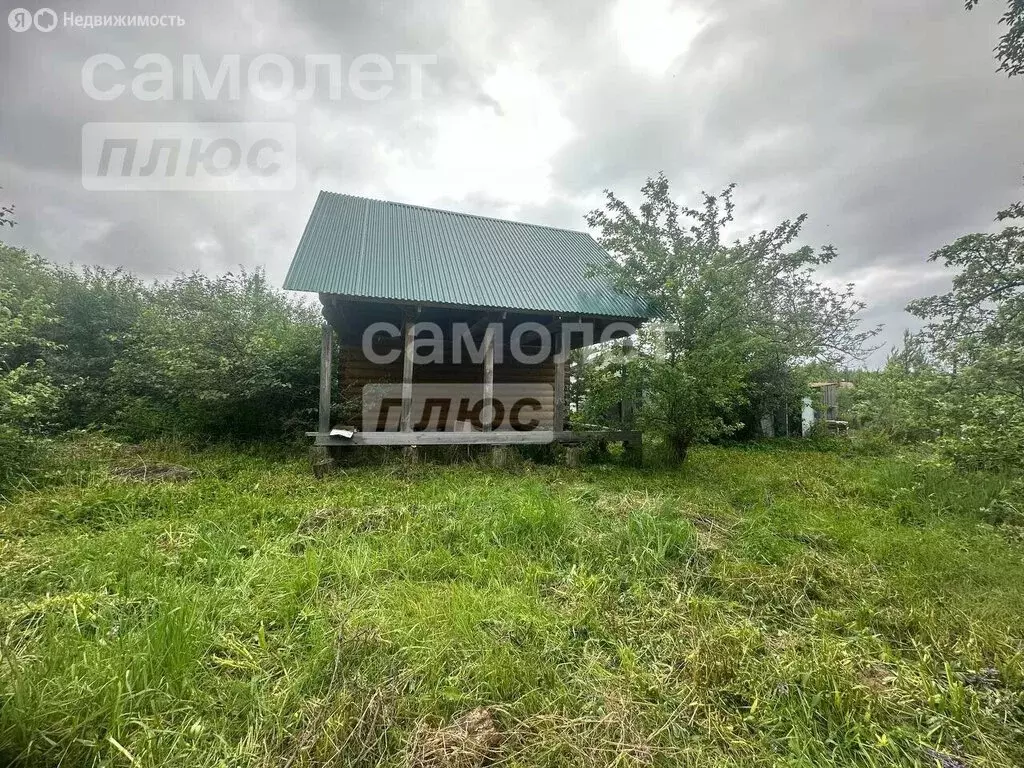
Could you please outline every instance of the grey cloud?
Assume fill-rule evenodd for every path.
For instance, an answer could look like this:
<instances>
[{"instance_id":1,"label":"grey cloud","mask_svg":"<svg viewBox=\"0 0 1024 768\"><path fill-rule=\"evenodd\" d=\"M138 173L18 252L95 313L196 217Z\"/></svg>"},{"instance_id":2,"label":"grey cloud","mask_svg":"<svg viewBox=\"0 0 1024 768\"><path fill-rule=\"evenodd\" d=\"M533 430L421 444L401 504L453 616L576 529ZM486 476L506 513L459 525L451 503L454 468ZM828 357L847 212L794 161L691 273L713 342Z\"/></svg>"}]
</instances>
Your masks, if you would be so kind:
<instances>
[{"instance_id":1,"label":"grey cloud","mask_svg":"<svg viewBox=\"0 0 1024 768\"><path fill-rule=\"evenodd\" d=\"M912 296L943 289L948 278L923 262L930 252L963 232L989 228L995 211L1019 196L1024 163L1024 83L995 74L998 3L967 14L957 2L870 0L857 3L692 1L708 23L661 76L634 68L618 44L613 2L580 0L471 4L393 0L322 2L267 0L216 4L194 1L173 3L51 4L62 13L178 13L187 21L183 28L58 30L47 36L1 32L0 194L18 204L20 225L4 237L57 260L122 265L148 276L262 265L280 280L320 186L581 229L584 214L608 187L633 200L645 177L664 169L681 197L739 182L739 211L761 226L807 211L806 242L836 244L842 255L825 273L832 280L858 279L871 308L865 322L887 322L886 342L896 342L912 320L901 308ZM79 150L82 123L90 121L173 121L290 120L297 126L300 152L297 189L287 194L86 193L80 183ZM435 54L423 101L409 99L408 71L396 69L395 95L379 102L320 98L301 103L267 104L248 96L240 101L98 102L86 97L79 82L84 59L101 52L114 53L130 64L140 53L200 54L211 67L225 54L281 53L299 61L305 53ZM400 152L404 163L442 181L452 172L435 156L452 118L484 107L502 124L513 118L503 97L486 84L511 66L537 74L575 135L551 157L550 199L510 198L503 189L445 187L424 201L385 160Z\"/></svg>"}]
</instances>

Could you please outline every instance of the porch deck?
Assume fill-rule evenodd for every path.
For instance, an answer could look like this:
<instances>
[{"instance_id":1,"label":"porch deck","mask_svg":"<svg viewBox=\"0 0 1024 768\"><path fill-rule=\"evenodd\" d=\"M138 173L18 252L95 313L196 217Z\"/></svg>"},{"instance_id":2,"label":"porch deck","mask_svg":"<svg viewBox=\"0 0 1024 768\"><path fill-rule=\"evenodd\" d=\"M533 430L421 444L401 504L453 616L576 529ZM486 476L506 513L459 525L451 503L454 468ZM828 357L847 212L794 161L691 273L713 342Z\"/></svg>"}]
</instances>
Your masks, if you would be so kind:
<instances>
[{"instance_id":1,"label":"porch deck","mask_svg":"<svg viewBox=\"0 0 1024 768\"><path fill-rule=\"evenodd\" d=\"M314 445L320 447L351 446L415 446L458 445L491 445L502 446L556 443L570 445L588 442L621 442L638 445L642 442L642 433L635 431L562 431L535 430L531 431L450 432L422 431L356 432L350 439L321 432L306 432L307 437L314 437Z\"/></svg>"}]
</instances>

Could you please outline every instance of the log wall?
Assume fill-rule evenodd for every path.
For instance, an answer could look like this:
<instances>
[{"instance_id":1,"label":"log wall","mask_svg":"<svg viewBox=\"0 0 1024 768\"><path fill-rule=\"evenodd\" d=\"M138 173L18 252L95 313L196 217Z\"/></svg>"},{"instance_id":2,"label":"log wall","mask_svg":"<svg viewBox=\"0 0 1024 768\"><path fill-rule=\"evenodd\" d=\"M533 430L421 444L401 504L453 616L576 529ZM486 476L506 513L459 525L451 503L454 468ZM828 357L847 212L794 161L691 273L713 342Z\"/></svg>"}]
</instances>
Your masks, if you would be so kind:
<instances>
[{"instance_id":1,"label":"log wall","mask_svg":"<svg viewBox=\"0 0 1024 768\"><path fill-rule=\"evenodd\" d=\"M383 428L382 422L372 427L362 424L362 404L363 387L368 384L401 384L403 379L403 360L401 356L390 364L381 365L368 360L360 347L343 346L339 351L339 371L340 395L345 422L363 431L378 431ZM532 417L539 421L538 429L553 430L555 365L551 357L536 365L525 365L507 358L494 366L494 381L496 389L503 397L515 397L521 386L523 396L536 397L538 392L529 385L543 384L551 387L536 399L541 400L541 407L531 412ZM415 399L415 384L450 384L454 385L479 384L482 392L484 373L484 364L475 365L464 359L459 365L451 362L418 364L413 367L413 387ZM414 423L420 413L413 416Z\"/></svg>"}]
</instances>

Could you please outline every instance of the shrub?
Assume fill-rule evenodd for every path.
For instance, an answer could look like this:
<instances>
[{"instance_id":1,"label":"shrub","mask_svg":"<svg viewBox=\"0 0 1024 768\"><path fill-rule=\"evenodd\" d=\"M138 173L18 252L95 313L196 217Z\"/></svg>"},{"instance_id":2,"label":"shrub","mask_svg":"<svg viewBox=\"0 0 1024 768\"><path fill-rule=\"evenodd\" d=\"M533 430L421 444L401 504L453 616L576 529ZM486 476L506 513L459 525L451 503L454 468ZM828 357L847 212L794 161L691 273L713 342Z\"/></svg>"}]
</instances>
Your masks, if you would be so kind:
<instances>
[{"instance_id":1,"label":"shrub","mask_svg":"<svg viewBox=\"0 0 1024 768\"><path fill-rule=\"evenodd\" d=\"M45 335L54 322L53 308L47 297L50 273L46 263L22 250L0 245L0 489L8 487L29 471L34 455L34 438L46 423L56 399L56 394L42 357L53 345Z\"/></svg>"}]
</instances>

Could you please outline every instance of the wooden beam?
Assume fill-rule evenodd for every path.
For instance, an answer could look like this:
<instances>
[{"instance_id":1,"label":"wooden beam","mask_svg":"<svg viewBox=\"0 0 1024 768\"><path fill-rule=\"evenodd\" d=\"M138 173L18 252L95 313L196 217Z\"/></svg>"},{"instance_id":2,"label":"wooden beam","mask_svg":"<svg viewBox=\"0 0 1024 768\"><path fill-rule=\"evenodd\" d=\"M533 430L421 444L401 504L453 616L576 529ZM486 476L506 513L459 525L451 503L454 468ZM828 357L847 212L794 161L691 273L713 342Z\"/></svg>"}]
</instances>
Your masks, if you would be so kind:
<instances>
[{"instance_id":1,"label":"wooden beam","mask_svg":"<svg viewBox=\"0 0 1024 768\"><path fill-rule=\"evenodd\" d=\"M484 370L483 393L483 408L482 412L483 429L490 432L493 427L494 410L493 405L494 381L494 340L495 330L493 325L488 324L484 336Z\"/></svg>"},{"instance_id":2,"label":"wooden beam","mask_svg":"<svg viewBox=\"0 0 1024 768\"><path fill-rule=\"evenodd\" d=\"M471 338L476 339L481 330L485 330L498 316L496 313L488 312L482 316L469 328L468 333Z\"/></svg>"},{"instance_id":3,"label":"wooden beam","mask_svg":"<svg viewBox=\"0 0 1024 768\"><path fill-rule=\"evenodd\" d=\"M344 339L347 328L347 324L344 309L337 297L327 294L319 294L322 307L322 315L328 321L338 334L339 341Z\"/></svg>"},{"instance_id":4,"label":"wooden beam","mask_svg":"<svg viewBox=\"0 0 1024 768\"><path fill-rule=\"evenodd\" d=\"M563 351L563 342L560 325L553 339L555 369L554 376L554 413L553 426L556 431L562 431L565 426L565 361L565 355Z\"/></svg>"},{"instance_id":5,"label":"wooden beam","mask_svg":"<svg viewBox=\"0 0 1024 768\"><path fill-rule=\"evenodd\" d=\"M415 345L414 346L415 332L415 318L412 312L407 312L405 316L403 366L402 397L402 406L400 426L402 432L412 432L412 387Z\"/></svg>"},{"instance_id":6,"label":"wooden beam","mask_svg":"<svg viewBox=\"0 0 1024 768\"><path fill-rule=\"evenodd\" d=\"M639 433L627 431L604 431L582 432L537 430L521 432L506 430L488 432L356 432L352 438L332 437L328 434L306 433L314 438L317 446L366 446L371 445L394 446L447 445L501 445L561 443L572 444L596 441L615 442L637 442L640 438Z\"/></svg>"},{"instance_id":7,"label":"wooden beam","mask_svg":"<svg viewBox=\"0 0 1024 768\"><path fill-rule=\"evenodd\" d=\"M328 321L322 324L322 336L320 382L320 391L318 419L319 432L324 433L330 431L331 408L331 389L332 367L333 339L332 327Z\"/></svg>"}]
</instances>

